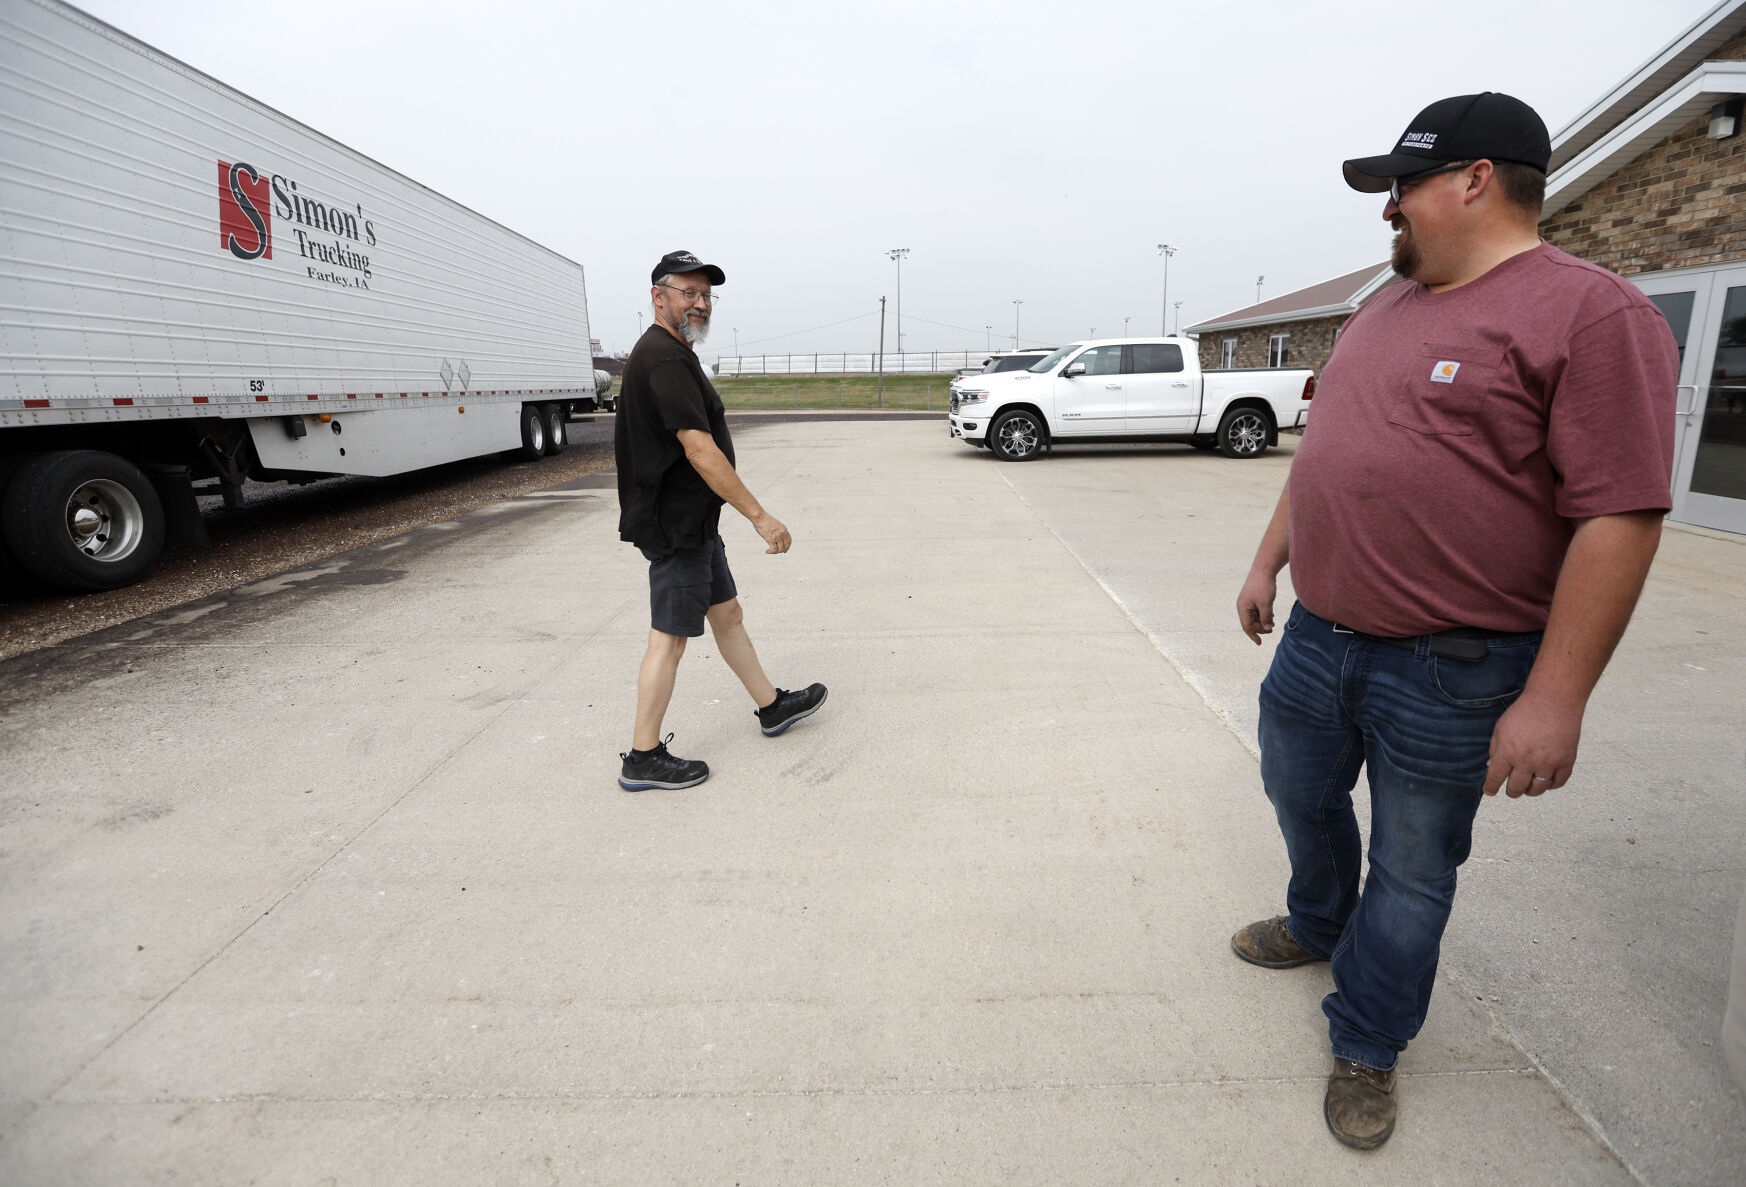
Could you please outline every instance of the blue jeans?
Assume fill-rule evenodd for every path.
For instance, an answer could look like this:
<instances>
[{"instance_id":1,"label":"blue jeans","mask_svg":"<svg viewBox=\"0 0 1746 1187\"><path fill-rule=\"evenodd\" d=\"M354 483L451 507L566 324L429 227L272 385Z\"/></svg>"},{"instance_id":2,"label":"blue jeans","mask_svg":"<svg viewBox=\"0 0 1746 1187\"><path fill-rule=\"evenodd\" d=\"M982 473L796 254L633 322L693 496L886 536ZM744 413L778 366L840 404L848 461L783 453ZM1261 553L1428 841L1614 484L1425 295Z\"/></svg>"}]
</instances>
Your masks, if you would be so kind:
<instances>
[{"instance_id":1,"label":"blue jeans","mask_svg":"<svg viewBox=\"0 0 1746 1187\"><path fill-rule=\"evenodd\" d=\"M1288 931L1305 950L1330 958L1335 989L1323 1002L1335 1055L1373 1068L1389 1070L1423 1023L1431 996L1442 937L1454 900L1457 868L1468 858L1495 722L1522 691L1540 645L1539 634L1488 638L1486 658L1470 661L1431 654L1425 637L1411 651L1344 632L1296 604L1288 618L1260 696L1261 774L1287 846L1292 872L1287 891ZM1367 769L1371 793L1370 871L1360 894L1361 838L1350 795L1361 767Z\"/></svg>"}]
</instances>

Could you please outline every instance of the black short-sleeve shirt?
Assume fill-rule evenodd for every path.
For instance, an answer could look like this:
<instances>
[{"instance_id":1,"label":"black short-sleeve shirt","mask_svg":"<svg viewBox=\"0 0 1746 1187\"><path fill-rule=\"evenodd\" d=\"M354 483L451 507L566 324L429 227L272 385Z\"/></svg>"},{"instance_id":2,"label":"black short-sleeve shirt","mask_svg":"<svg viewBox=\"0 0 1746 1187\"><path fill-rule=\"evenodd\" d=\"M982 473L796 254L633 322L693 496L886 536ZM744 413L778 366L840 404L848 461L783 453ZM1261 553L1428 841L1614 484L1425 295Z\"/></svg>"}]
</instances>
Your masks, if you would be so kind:
<instances>
[{"instance_id":1,"label":"black short-sleeve shirt","mask_svg":"<svg viewBox=\"0 0 1746 1187\"><path fill-rule=\"evenodd\" d=\"M701 545L717 534L722 501L688 462L676 434L683 429L707 431L732 465L734 454L722 402L691 348L657 324L641 336L626 362L615 419L615 442L620 510L620 537L660 556Z\"/></svg>"}]
</instances>

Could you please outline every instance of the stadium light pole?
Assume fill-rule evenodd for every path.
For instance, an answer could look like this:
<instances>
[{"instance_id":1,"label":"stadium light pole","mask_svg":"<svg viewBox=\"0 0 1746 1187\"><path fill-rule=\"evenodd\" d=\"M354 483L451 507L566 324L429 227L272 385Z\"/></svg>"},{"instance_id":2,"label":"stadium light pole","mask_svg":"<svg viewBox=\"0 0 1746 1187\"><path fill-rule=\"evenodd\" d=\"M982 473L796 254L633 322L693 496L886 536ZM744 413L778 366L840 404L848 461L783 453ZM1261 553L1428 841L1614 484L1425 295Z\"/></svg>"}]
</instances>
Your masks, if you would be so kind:
<instances>
[{"instance_id":1,"label":"stadium light pole","mask_svg":"<svg viewBox=\"0 0 1746 1187\"><path fill-rule=\"evenodd\" d=\"M1124 325L1123 336L1127 337L1129 333L1129 323L1131 320L1131 316L1124 316L1123 321Z\"/></svg>"},{"instance_id":2,"label":"stadium light pole","mask_svg":"<svg viewBox=\"0 0 1746 1187\"><path fill-rule=\"evenodd\" d=\"M1020 307L1023 303L1022 299L1014 299L1015 313L1014 350L1019 349L1019 331Z\"/></svg>"},{"instance_id":3,"label":"stadium light pole","mask_svg":"<svg viewBox=\"0 0 1746 1187\"><path fill-rule=\"evenodd\" d=\"M889 249L886 254L896 262L897 270L896 284L895 315L896 342L900 358L904 352L901 322L901 260L910 254L910 248Z\"/></svg>"},{"instance_id":4,"label":"stadium light pole","mask_svg":"<svg viewBox=\"0 0 1746 1187\"><path fill-rule=\"evenodd\" d=\"M985 350L991 350L991 345L992 325L989 324L985 326Z\"/></svg>"},{"instance_id":5,"label":"stadium light pole","mask_svg":"<svg viewBox=\"0 0 1746 1187\"><path fill-rule=\"evenodd\" d=\"M1257 294L1255 303L1259 304L1261 300L1261 290L1265 278L1264 275L1258 275L1256 282Z\"/></svg>"},{"instance_id":6,"label":"stadium light pole","mask_svg":"<svg viewBox=\"0 0 1746 1187\"><path fill-rule=\"evenodd\" d=\"M1164 260L1162 306L1161 311L1161 335L1168 335L1168 262L1178 249L1174 246L1160 242L1156 248Z\"/></svg>"}]
</instances>

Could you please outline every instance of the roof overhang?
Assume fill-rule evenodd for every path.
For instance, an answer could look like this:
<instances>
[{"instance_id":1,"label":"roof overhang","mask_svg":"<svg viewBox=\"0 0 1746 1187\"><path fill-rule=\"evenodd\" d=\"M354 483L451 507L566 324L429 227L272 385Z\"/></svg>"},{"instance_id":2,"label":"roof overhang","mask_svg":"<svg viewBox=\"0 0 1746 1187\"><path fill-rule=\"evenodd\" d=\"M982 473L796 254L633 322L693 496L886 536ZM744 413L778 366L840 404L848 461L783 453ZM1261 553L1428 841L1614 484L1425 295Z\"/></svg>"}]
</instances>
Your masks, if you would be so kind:
<instances>
[{"instance_id":1,"label":"roof overhang","mask_svg":"<svg viewBox=\"0 0 1746 1187\"><path fill-rule=\"evenodd\" d=\"M1653 146L1693 121L1723 97L1746 94L1746 60L1705 62L1608 132L1572 157L1549 177L1542 219L1556 213Z\"/></svg>"},{"instance_id":2,"label":"roof overhang","mask_svg":"<svg viewBox=\"0 0 1746 1187\"><path fill-rule=\"evenodd\" d=\"M1357 302L1348 301L1337 304L1308 309L1288 311L1265 316L1224 320L1196 324L1188 328L1196 333L1289 323L1352 313L1357 309Z\"/></svg>"},{"instance_id":3,"label":"roof overhang","mask_svg":"<svg viewBox=\"0 0 1746 1187\"><path fill-rule=\"evenodd\" d=\"M1276 311L1256 316L1220 318L1190 326L1187 332L1196 334L1282 324L1351 314L1395 276L1391 266L1384 266L1346 301L1314 307Z\"/></svg>"},{"instance_id":4,"label":"roof overhang","mask_svg":"<svg viewBox=\"0 0 1746 1187\"><path fill-rule=\"evenodd\" d=\"M1646 63L1597 100L1553 136L1550 172L1555 175L1596 141L1674 87L1677 81L1689 75L1726 43L1746 29L1746 4L1739 0L1721 0Z\"/></svg>"}]
</instances>

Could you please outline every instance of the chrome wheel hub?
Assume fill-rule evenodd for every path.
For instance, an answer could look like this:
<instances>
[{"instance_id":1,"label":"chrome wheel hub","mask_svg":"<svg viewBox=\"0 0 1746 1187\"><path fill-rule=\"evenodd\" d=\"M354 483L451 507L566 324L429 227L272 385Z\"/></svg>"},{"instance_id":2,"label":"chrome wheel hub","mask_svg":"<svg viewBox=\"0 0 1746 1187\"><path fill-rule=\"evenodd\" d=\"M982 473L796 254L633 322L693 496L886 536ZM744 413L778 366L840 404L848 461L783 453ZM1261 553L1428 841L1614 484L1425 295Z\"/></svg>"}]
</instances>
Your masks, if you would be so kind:
<instances>
[{"instance_id":1,"label":"chrome wheel hub","mask_svg":"<svg viewBox=\"0 0 1746 1187\"><path fill-rule=\"evenodd\" d=\"M65 518L68 534L73 546L88 557L105 562L119 561L130 555L138 548L144 533L144 514L137 499L124 485L108 479L92 479L78 486L68 498Z\"/></svg>"}]
</instances>

